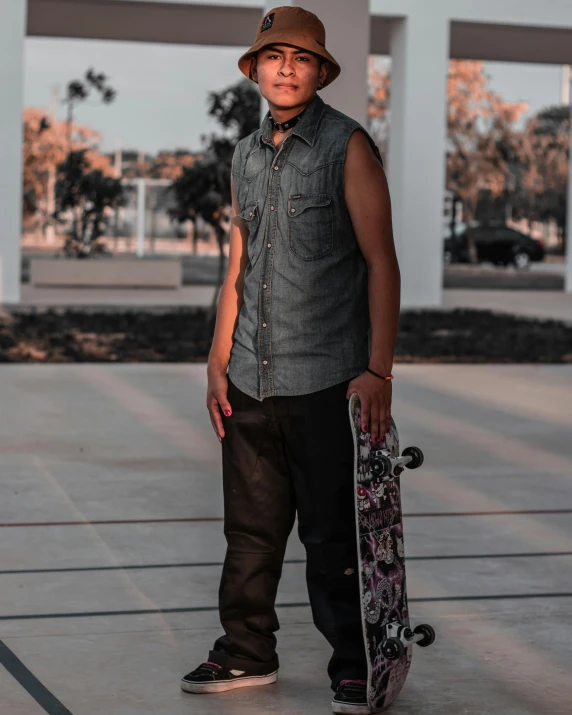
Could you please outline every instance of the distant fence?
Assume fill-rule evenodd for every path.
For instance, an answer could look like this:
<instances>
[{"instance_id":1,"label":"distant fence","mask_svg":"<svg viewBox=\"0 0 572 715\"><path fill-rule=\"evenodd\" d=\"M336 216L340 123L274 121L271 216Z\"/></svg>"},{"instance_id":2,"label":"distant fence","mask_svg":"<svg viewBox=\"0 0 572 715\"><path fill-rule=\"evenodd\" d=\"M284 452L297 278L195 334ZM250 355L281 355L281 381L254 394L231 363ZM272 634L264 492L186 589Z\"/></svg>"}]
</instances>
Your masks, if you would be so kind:
<instances>
[{"instance_id":1,"label":"distant fence","mask_svg":"<svg viewBox=\"0 0 572 715\"><path fill-rule=\"evenodd\" d=\"M113 211L108 217L106 235L100 240L114 253L133 253L139 256L154 254L183 254L218 255L219 251L213 229L199 218L196 222L196 228L191 221L180 224L172 219L168 211L176 206L171 187L172 182L168 179L135 178L122 180L126 201L126 205ZM57 225L55 234L44 233L36 226L31 227L22 235L22 247L33 249L50 249L57 250L63 246L68 228L65 224Z\"/></svg>"}]
</instances>

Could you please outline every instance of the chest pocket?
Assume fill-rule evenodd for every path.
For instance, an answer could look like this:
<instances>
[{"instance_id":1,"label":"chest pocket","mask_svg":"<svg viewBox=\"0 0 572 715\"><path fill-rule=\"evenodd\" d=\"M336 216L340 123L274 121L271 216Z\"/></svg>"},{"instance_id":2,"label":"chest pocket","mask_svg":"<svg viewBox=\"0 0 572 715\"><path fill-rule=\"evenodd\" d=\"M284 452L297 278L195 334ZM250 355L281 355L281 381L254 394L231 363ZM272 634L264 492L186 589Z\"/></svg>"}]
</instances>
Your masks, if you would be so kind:
<instances>
[{"instance_id":1,"label":"chest pocket","mask_svg":"<svg viewBox=\"0 0 572 715\"><path fill-rule=\"evenodd\" d=\"M289 249L297 256L305 260L311 260L320 258L331 252L333 247L333 209L332 198L330 194L298 194L289 196L288 203L288 237Z\"/></svg>"},{"instance_id":2,"label":"chest pocket","mask_svg":"<svg viewBox=\"0 0 572 715\"><path fill-rule=\"evenodd\" d=\"M258 242L257 239L259 223L260 223L260 214L259 201L255 200L246 203L244 207L238 214L243 221L249 232L248 241L248 254L251 261L254 258L255 248Z\"/></svg>"},{"instance_id":3,"label":"chest pocket","mask_svg":"<svg viewBox=\"0 0 572 715\"><path fill-rule=\"evenodd\" d=\"M266 153L263 147L257 147L248 156L244 165L241 176L246 181L250 183L266 168L267 160Z\"/></svg>"}]
</instances>

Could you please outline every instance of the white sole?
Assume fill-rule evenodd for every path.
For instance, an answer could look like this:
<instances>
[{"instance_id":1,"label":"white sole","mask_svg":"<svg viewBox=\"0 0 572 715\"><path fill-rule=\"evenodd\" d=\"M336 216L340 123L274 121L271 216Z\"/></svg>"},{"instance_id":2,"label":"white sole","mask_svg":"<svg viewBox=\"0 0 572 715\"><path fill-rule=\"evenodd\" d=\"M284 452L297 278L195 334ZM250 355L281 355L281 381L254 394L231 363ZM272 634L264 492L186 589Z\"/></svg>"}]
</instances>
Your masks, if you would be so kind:
<instances>
[{"instance_id":1,"label":"white sole","mask_svg":"<svg viewBox=\"0 0 572 715\"><path fill-rule=\"evenodd\" d=\"M238 688L254 686L258 686L270 684L276 682L277 678L277 671L270 674L262 676L251 676L243 678L238 678L231 680L207 683L189 683L185 681L181 680L181 687L185 692L194 693L213 693L222 692Z\"/></svg>"},{"instance_id":2,"label":"white sole","mask_svg":"<svg viewBox=\"0 0 572 715\"><path fill-rule=\"evenodd\" d=\"M369 715L371 711L370 710L368 705L357 705L341 703L336 702L332 700L332 712L338 715Z\"/></svg>"}]
</instances>

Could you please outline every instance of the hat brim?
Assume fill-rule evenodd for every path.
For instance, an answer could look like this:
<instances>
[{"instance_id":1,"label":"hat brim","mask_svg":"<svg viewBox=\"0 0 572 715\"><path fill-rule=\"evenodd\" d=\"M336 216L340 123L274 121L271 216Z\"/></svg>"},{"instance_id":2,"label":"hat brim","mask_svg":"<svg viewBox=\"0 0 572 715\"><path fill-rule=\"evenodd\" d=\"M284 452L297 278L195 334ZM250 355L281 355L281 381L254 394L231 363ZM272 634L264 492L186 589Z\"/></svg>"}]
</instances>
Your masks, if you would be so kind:
<instances>
[{"instance_id":1,"label":"hat brim","mask_svg":"<svg viewBox=\"0 0 572 715\"><path fill-rule=\"evenodd\" d=\"M238 59L238 66L242 73L250 79L256 82L253 78L250 73L251 58L262 48L269 45L280 44L289 44L307 50L323 57L329 62L327 69L327 74L321 88L326 86L335 80L341 72L341 67L330 53L312 37L301 34L296 36L296 41L293 41L292 32L285 32L281 33L276 31L272 34L272 39L260 38Z\"/></svg>"}]
</instances>

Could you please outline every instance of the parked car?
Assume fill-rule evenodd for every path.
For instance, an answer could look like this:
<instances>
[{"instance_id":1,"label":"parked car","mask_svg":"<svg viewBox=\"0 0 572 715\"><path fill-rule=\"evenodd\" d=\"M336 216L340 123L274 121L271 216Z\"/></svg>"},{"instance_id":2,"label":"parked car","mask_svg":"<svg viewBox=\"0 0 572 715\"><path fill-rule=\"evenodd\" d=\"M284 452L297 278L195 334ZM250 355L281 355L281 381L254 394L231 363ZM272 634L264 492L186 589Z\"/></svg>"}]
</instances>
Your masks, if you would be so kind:
<instances>
[{"instance_id":1,"label":"parked car","mask_svg":"<svg viewBox=\"0 0 572 715\"><path fill-rule=\"evenodd\" d=\"M471 242L474 247L475 259L478 263L489 262L499 266L513 265L519 269L528 269L532 262L542 261L545 254L542 242L505 225L488 225L467 228L455 237L449 237L444 240L444 264L457 263L471 263Z\"/></svg>"}]
</instances>

